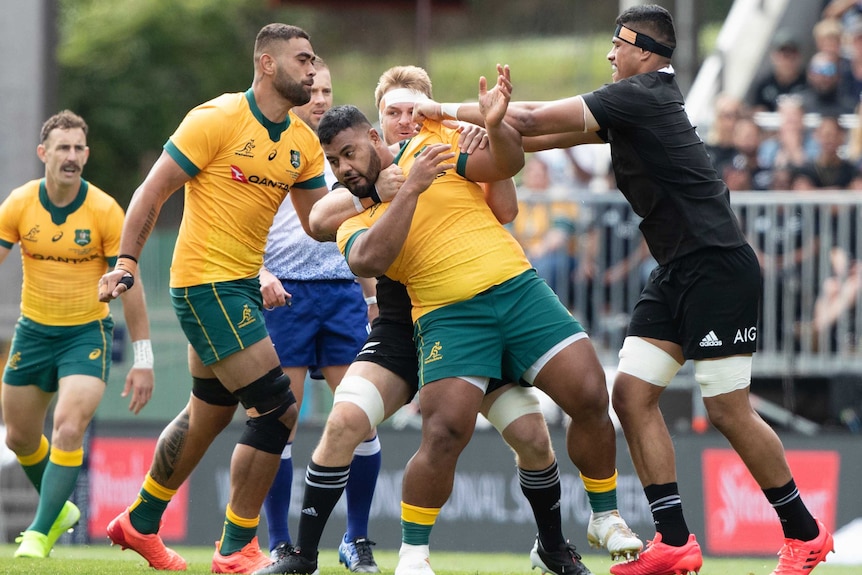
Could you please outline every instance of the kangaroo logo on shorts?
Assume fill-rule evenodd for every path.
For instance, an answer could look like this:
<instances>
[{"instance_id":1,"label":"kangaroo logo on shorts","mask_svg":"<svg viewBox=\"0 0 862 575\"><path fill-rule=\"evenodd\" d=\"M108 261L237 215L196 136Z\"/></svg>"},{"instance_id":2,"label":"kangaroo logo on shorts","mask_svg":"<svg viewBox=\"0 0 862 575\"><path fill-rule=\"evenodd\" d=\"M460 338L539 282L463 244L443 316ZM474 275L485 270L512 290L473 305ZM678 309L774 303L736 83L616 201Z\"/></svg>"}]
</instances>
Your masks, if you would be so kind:
<instances>
[{"instance_id":1,"label":"kangaroo logo on shorts","mask_svg":"<svg viewBox=\"0 0 862 575\"><path fill-rule=\"evenodd\" d=\"M91 233L89 229L75 229L75 242L77 245L84 246L91 242Z\"/></svg>"},{"instance_id":2,"label":"kangaroo logo on shorts","mask_svg":"<svg viewBox=\"0 0 862 575\"><path fill-rule=\"evenodd\" d=\"M290 162L293 167L297 169L300 167L301 161L300 152L296 150L290 150Z\"/></svg>"},{"instance_id":3,"label":"kangaroo logo on shorts","mask_svg":"<svg viewBox=\"0 0 862 575\"><path fill-rule=\"evenodd\" d=\"M442 346L438 340L432 347L428 355L424 359L424 363L426 364L440 360L444 359L441 353Z\"/></svg>"},{"instance_id":4,"label":"kangaroo logo on shorts","mask_svg":"<svg viewBox=\"0 0 862 575\"><path fill-rule=\"evenodd\" d=\"M99 359L102 354L102 353L101 349L96 349L92 350L89 355L89 359L91 360L95 360Z\"/></svg>"},{"instance_id":5,"label":"kangaroo logo on shorts","mask_svg":"<svg viewBox=\"0 0 862 575\"><path fill-rule=\"evenodd\" d=\"M21 359L21 352L17 352L8 358L7 367L12 370L17 370L19 364Z\"/></svg>"},{"instance_id":6,"label":"kangaroo logo on shorts","mask_svg":"<svg viewBox=\"0 0 862 575\"><path fill-rule=\"evenodd\" d=\"M248 326L256 321L252 314L251 308L246 304L244 304L242 312L242 318L237 325L238 328L242 328Z\"/></svg>"}]
</instances>

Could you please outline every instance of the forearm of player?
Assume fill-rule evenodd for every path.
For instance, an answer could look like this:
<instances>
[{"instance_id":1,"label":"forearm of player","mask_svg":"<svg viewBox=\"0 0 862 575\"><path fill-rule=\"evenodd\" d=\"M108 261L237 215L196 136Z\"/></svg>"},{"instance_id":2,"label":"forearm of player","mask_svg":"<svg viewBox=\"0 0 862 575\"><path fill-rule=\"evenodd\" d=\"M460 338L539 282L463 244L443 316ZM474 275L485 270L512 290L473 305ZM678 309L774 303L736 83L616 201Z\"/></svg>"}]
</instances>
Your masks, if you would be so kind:
<instances>
[{"instance_id":1,"label":"forearm of player","mask_svg":"<svg viewBox=\"0 0 862 575\"><path fill-rule=\"evenodd\" d=\"M343 222L375 204L372 198L356 198L347 188L340 188L329 193L314 204L309 215L309 225L312 237L319 241L335 241L338 228Z\"/></svg>"}]
</instances>

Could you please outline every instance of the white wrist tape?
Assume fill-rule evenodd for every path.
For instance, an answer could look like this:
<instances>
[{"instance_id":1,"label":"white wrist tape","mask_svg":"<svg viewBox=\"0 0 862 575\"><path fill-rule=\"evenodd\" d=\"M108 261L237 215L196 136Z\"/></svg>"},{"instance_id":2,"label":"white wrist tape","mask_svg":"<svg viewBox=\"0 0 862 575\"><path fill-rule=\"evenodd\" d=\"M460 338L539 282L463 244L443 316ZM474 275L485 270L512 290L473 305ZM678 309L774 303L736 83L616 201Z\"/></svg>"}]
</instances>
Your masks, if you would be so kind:
<instances>
[{"instance_id":1,"label":"white wrist tape","mask_svg":"<svg viewBox=\"0 0 862 575\"><path fill-rule=\"evenodd\" d=\"M134 362L132 368L137 369L153 369L154 363L154 357L150 339L133 341L132 343L134 354Z\"/></svg>"},{"instance_id":2,"label":"white wrist tape","mask_svg":"<svg viewBox=\"0 0 862 575\"><path fill-rule=\"evenodd\" d=\"M357 213L361 213L365 211L365 209L361 203L360 198L356 196L351 194L355 208L357 212Z\"/></svg>"},{"instance_id":3,"label":"white wrist tape","mask_svg":"<svg viewBox=\"0 0 862 575\"><path fill-rule=\"evenodd\" d=\"M370 306L370 305L377 304L377 297L375 296L370 296L364 298L366 304Z\"/></svg>"},{"instance_id":4,"label":"white wrist tape","mask_svg":"<svg viewBox=\"0 0 862 575\"><path fill-rule=\"evenodd\" d=\"M457 114L461 104L455 103L441 103L441 113L445 119L457 120Z\"/></svg>"}]
</instances>

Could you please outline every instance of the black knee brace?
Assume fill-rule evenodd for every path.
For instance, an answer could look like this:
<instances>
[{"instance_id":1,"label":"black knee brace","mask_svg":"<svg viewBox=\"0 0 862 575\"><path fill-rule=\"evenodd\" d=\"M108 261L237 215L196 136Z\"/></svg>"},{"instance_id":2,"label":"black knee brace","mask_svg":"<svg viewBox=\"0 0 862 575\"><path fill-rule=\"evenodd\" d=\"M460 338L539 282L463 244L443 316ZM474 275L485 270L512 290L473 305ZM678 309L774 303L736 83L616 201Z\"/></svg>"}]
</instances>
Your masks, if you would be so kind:
<instances>
[{"instance_id":1,"label":"black knee brace","mask_svg":"<svg viewBox=\"0 0 862 575\"><path fill-rule=\"evenodd\" d=\"M281 454L288 440L291 430L278 420L296 400L289 386L290 381L280 368L275 368L264 376L235 392L234 396L243 404L249 418L246 422L246 427L238 442L268 453Z\"/></svg>"},{"instance_id":2,"label":"black knee brace","mask_svg":"<svg viewBox=\"0 0 862 575\"><path fill-rule=\"evenodd\" d=\"M237 398L229 391L225 388L217 378L203 378L193 377L193 381L192 394L199 399L208 404L218 406L236 406L239 402Z\"/></svg>"}]
</instances>

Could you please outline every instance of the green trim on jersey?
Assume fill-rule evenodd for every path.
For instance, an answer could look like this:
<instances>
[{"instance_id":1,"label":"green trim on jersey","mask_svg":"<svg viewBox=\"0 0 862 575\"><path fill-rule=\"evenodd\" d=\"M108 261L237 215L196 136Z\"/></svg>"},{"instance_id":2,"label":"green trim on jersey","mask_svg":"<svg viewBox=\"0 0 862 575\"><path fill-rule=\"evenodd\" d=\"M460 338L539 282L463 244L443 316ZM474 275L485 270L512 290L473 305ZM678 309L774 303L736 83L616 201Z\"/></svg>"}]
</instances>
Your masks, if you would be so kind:
<instances>
[{"instance_id":1,"label":"green trim on jersey","mask_svg":"<svg viewBox=\"0 0 862 575\"><path fill-rule=\"evenodd\" d=\"M62 207L58 207L51 202L46 187L46 181L44 178L40 181L39 188L39 201L42 206L51 216L51 221L57 225L61 225L65 223L68 215L74 212L81 207L86 199L89 186L87 180L81 179L78 193L72 203Z\"/></svg>"},{"instance_id":2,"label":"green trim on jersey","mask_svg":"<svg viewBox=\"0 0 862 575\"><path fill-rule=\"evenodd\" d=\"M165 151L174 159L184 172L191 177L195 177L201 170L191 162L176 146L172 141L168 140L164 146Z\"/></svg>"},{"instance_id":3,"label":"green trim on jersey","mask_svg":"<svg viewBox=\"0 0 862 575\"><path fill-rule=\"evenodd\" d=\"M316 189L322 187L326 187L325 175L320 175L304 181L294 183L290 188L305 189Z\"/></svg>"},{"instance_id":4,"label":"green trim on jersey","mask_svg":"<svg viewBox=\"0 0 862 575\"><path fill-rule=\"evenodd\" d=\"M249 105L251 111L253 115L264 128L268 131L270 139L274 142L279 142L282 134L287 130L290 125L290 117L288 114L284 121L279 123L272 122L264 116L256 103L254 96L253 88L249 88L245 93L245 97Z\"/></svg>"},{"instance_id":5,"label":"green trim on jersey","mask_svg":"<svg viewBox=\"0 0 862 575\"><path fill-rule=\"evenodd\" d=\"M354 242L359 236L368 231L368 227L360 230L353 234L347 242L344 251L344 255L345 259L349 264L349 256L350 250Z\"/></svg>"},{"instance_id":6,"label":"green trim on jersey","mask_svg":"<svg viewBox=\"0 0 862 575\"><path fill-rule=\"evenodd\" d=\"M15 243L10 242L0 239L0 246L5 247L3 248L11 249L14 247Z\"/></svg>"}]
</instances>

